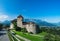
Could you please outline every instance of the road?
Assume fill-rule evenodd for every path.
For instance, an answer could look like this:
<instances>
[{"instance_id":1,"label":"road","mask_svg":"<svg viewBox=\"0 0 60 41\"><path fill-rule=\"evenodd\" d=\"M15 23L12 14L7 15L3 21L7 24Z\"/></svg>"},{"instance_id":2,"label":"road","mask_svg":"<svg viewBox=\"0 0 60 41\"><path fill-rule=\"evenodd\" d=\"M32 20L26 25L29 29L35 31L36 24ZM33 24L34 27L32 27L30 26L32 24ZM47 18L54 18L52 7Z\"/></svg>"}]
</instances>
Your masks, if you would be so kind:
<instances>
[{"instance_id":1,"label":"road","mask_svg":"<svg viewBox=\"0 0 60 41\"><path fill-rule=\"evenodd\" d=\"M10 41L6 30L4 29L0 31L0 41Z\"/></svg>"}]
</instances>

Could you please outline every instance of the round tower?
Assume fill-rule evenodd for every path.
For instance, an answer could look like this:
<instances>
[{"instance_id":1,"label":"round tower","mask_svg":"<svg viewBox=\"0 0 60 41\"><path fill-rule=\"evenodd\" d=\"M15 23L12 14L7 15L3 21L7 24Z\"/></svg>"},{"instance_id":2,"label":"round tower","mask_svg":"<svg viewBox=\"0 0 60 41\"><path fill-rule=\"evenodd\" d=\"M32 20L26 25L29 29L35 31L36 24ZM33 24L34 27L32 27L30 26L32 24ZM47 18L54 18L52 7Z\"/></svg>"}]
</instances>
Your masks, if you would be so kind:
<instances>
[{"instance_id":1,"label":"round tower","mask_svg":"<svg viewBox=\"0 0 60 41\"><path fill-rule=\"evenodd\" d=\"M17 26L23 28L23 22L22 24L23 18L22 14L21 16L20 14L17 18Z\"/></svg>"}]
</instances>

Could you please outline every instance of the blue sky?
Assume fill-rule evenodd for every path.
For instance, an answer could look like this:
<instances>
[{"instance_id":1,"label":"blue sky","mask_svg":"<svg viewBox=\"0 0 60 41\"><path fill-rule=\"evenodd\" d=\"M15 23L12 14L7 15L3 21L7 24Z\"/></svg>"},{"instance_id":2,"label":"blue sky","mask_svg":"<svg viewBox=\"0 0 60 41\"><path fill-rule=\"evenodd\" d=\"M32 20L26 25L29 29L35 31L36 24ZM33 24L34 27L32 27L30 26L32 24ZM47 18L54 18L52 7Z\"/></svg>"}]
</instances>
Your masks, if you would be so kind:
<instances>
[{"instance_id":1,"label":"blue sky","mask_svg":"<svg viewBox=\"0 0 60 41\"><path fill-rule=\"evenodd\" d=\"M53 22L59 22L60 20L60 0L0 0L0 21L9 20L16 18L17 16L21 14L22 15L26 18L39 19L49 22L55 23Z\"/></svg>"}]
</instances>

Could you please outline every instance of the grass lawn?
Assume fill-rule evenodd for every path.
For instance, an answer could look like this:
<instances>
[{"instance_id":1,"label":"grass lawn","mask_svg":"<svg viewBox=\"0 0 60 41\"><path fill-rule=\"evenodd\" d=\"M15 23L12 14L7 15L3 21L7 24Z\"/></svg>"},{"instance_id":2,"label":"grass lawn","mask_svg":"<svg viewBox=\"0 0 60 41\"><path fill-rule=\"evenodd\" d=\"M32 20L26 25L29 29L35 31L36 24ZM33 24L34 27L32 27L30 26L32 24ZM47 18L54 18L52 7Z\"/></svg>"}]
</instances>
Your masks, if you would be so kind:
<instances>
[{"instance_id":1,"label":"grass lawn","mask_svg":"<svg viewBox=\"0 0 60 41\"><path fill-rule=\"evenodd\" d=\"M43 37L48 33L44 32L42 32L36 35L44 36Z\"/></svg>"},{"instance_id":2,"label":"grass lawn","mask_svg":"<svg viewBox=\"0 0 60 41\"><path fill-rule=\"evenodd\" d=\"M28 39L32 41L43 41L43 37L34 36L27 34L23 34L22 32L16 31L14 30L15 33L19 35ZM47 34L44 32L40 34L37 35L40 35L45 36Z\"/></svg>"}]
</instances>

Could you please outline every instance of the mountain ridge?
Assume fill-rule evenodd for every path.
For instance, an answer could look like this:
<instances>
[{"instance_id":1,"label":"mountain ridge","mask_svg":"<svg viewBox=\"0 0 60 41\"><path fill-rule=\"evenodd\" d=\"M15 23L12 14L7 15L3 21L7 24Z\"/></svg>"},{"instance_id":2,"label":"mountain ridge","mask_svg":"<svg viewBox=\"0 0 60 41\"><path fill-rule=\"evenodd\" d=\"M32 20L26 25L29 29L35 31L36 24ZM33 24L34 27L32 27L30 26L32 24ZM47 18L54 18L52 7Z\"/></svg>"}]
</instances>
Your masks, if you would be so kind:
<instances>
[{"instance_id":1,"label":"mountain ridge","mask_svg":"<svg viewBox=\"0 0 60 41\"><path fill-rule=\"evenodd\" d=\"M24 19L24 22L35 22L37 25L42 26L58 26L56 25L55 24L44 21L37 19ZM6 24L10 25L11 21L6 20L3 22L1 23L8 25Z\"/></svg>"},{"instance_id":2,"label":"mountain ridge","mask_svg":"<svg viewBox=\"0 0 60 41\"><path fill-rule=\"evenodd\" d=\"M34 22L39 25L42 26L56 26L56 25L48 22L37 19L24 19L25 22Z\"/></svg>"}]
</instances>

